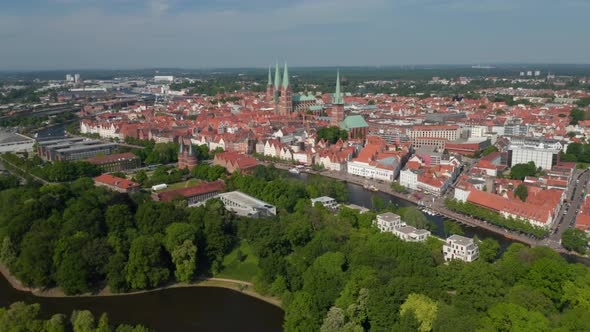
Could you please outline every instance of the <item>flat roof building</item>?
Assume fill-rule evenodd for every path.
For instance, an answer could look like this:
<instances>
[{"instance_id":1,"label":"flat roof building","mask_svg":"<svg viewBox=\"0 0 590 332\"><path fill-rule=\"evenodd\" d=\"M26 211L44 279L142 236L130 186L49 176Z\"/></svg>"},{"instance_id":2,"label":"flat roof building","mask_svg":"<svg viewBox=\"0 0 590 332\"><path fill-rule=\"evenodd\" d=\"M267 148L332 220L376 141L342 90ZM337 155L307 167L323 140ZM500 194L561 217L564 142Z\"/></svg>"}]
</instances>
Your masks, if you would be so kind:
<instances>
[{"instance_id":1,"label":"flat roof building","mask_svg":"<svg viewBox=\"0 0 590 332\"><path fill-rule=\"evenodd\" d=\"M313 207L317 203L319 203L326 208L334 211L338 210L339 206L338 202L333 198L326 196L320 196L322 197L312 198L311 201Z\"/></svg>"},{"instance_id":2,"label":"flat roof building","mask_svg":"<svg viewBox=\"0 0 590 332\"><path fill-rule=\"evenodd\" d=\"M454 234L448 238L446 242L443 246L443 253L445 261L449 261L454 259L458 259L467 262L471 262L475 260L479 257L479 248L475 243L473 239L458 235Z\"/></svg>"},{"instance_id":3,"label":"flat roof building","mask_svg":"<svg viewBox=\"0 0 590 332\"><path fill-rule=\"evenodd\" d=\"M64 139L41 141L37 141L37 152L40 157L49 161L54 161L58 160L65 161L74 161L91 158L101 155L109 155L116 150L118 144L112 143L104 143L100 140L96 140L80 138L68 138Z\"/></svg>"},{"instance_id":4,"label":"flat roof building","mask_svg":"<svg viewBox=\"0 0 590 332\"><path fill-rule=\"evenodd\" d=\"M29 152L33 152L34 139L25 136L18 133L16 133L0 130L0 153L8 153Z\"/></svg>"},{"instance_id":5,"label":"flat roof building","mask_svg":"<svg viewBox=\"0 0 590 332\"><path fill-rule=\"evenodd\" d=\"M219 194L218 197L223 203L226 209L235 213L240 216L256 218L272 216L276 215L276 207L270 204L238 191L230 192Z\"/></svg>"}]
</instances>

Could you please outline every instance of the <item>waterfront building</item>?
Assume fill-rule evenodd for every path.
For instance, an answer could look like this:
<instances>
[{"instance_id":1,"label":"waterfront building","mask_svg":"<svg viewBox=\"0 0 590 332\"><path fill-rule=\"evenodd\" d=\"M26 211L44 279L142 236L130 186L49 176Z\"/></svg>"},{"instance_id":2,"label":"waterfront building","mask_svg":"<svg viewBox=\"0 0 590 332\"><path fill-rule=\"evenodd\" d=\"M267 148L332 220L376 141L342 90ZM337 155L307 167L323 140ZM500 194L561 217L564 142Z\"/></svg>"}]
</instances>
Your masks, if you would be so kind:
<instances>
[{"instance_id":1,"label":"waterfront building","mask_svg":"<svg viewBox=\"0 0 590 332\"><path fill-rule=\"evenodd\" d=\"M443 246L443 254L445 261L449 261L454 259L458 259L467 262L471 262L479 258L479 249L477 245L473 239L458 235L454 234L448 238Z\"/></svg>"}]
</instances>

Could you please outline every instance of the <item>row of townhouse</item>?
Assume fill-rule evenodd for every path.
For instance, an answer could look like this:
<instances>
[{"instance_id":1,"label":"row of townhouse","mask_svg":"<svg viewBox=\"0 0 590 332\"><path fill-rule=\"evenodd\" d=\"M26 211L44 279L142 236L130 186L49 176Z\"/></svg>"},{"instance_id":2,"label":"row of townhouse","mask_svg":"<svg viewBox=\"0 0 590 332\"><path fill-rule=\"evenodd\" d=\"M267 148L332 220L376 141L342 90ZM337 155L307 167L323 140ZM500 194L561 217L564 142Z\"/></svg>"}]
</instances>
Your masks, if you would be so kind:
<instances>
[{"instance_id":1,"label":"row of townhouse","mask_svg":"<svg viewBox=\"0 0 590 332\"><path fill-rule=\"evenodd\" d=\"M347 167L348 174L376 180L392 182L398 175L402 166L409 157L410 153L409 148L403 148L399 150L393 150L388 147L383 139L373 139L373 142L369 141L369 143L362 149L357 157L348 162Z\"/></svg>"},{"instance_id":2,"label":"row of townhouse","mask_svg":"<svg viewBox=\"0 0 590 332\"><path fill-rule=\"evenodd\" d=\"M407 163L405 168L400 173L400 185L413 190L417 190L429 193L438 196L442 195L453 183L460 172L460 163L456 158L451 158L443 164L427 166L421 158L417 156L413 156Z\"/></svg>"}]
</instances>

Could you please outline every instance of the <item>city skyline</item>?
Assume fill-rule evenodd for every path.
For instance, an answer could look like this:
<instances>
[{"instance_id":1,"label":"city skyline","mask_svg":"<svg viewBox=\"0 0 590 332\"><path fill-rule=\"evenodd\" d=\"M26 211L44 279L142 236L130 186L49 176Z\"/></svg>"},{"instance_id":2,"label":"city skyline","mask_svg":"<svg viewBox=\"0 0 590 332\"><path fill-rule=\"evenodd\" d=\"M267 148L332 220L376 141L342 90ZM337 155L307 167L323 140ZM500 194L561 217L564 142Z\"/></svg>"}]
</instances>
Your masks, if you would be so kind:
<instances>
[{"instance_id":1,"label":"city skyline","mask_svg":"<svg viewBox=\"0 0 590 332\"><path fill-rule=\"evenodd\" d=\"M392 2L380 0L356 1L319 0L294 2L259 0L244 3L236 0L190 2L181 0L112 0L102 1L54 0L47 2L29 0L7 5L0 17L0 42L5 52L0 70L26 70L154 68L211 68L260 67L288 58L290 67L328 66L371 66L441 64L552 63L588 63L589 46L584 43L584 9L590 9L590 4L576 0L559 2L522 0L514 1L429 0Z\"/></svg>"}]
</instances>

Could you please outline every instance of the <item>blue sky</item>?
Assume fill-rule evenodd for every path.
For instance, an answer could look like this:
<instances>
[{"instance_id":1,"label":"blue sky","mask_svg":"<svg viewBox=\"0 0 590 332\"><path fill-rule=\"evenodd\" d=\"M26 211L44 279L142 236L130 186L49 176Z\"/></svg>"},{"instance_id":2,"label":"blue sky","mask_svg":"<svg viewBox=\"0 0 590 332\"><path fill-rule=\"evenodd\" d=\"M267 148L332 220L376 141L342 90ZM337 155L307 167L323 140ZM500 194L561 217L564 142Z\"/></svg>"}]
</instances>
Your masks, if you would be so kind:
<instances>
[{"instance_id":1,"label":"blue sky","mask_svg":"<svg viewBox=\"0 0 590 332\"><path fill-rule=\"evenodd\" d=\"M286 60L293 66L400 65L419 64L479 64L515 62L538 63L590 63L590 0L267 0L0 0L0 70L46 69L180 67L192 68L265 66L277 60Z\"/></svg>"}]
</instances>

